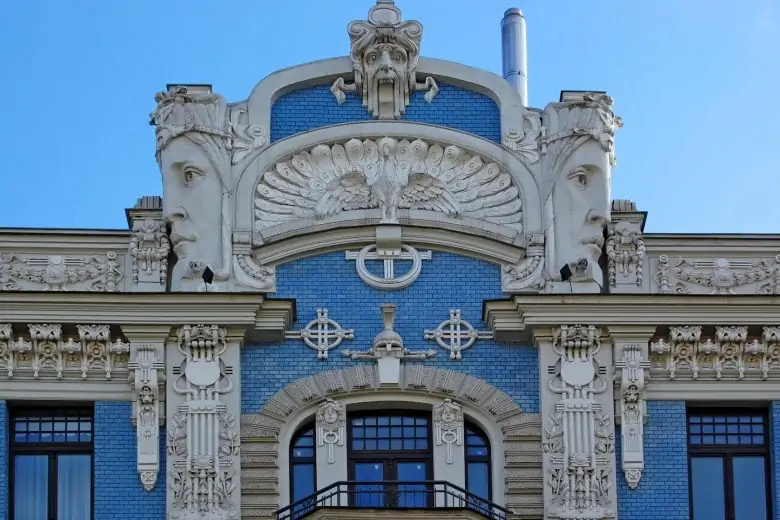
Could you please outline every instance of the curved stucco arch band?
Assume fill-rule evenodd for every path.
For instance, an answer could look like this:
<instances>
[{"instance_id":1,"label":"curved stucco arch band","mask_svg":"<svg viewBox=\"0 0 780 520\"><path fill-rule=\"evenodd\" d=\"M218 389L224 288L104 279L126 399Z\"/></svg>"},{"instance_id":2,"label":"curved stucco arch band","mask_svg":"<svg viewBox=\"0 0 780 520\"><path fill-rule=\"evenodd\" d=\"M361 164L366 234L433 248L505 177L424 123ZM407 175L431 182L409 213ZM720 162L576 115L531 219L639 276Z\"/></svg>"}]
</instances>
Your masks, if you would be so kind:
<instances>
[{"instance_id":1,"label":"curved stucco arch band","mask_svg":"<svg viewBox=\"0 0 780 520\"><path fill-rule=\"evenodd\" d=\"M454 220L465 231L471 229L474 234L491 233L505 241L523 247L526 233L542 231L542 207L539 186L533 175L517 156L496 144L469 134L432 125L399 121L370 121L370 122L336 125L293 136L279 141L268 147L242 171L235 187L235 231L252 234L254 245L261 245L268 240L254 229L256 188L261 177L268 170L275 170L278 163L289 159L296 153L309 152L313 147L323 144L342 144L351 139L379 139L387 137L412 141L418 139L443 146L452 145L472 154L479 155L483 160L492 162L510 175L512 183L519 189L522 206L522 233L510 233L505 227L465 216ZM417 215L404 223L427 226L447 218L433 212L414 211ZM309 223L288 226L281 234L285 238L297 234L310 232ZM345 218L341 226L349 226L379 223L379 212L371 215L374 221L365 221L366 215L358 215L359 223Z\"/></svg>"},{"instance_id":2,"label":"curved stucco arch band","mask_svg":"<svg viewBox=\"0 0 780 520\"><path fill-rule=\"evenodd\" d=\"M271 136L271 114L273 105L280 96L290 92L318 85L329 85L339 77L353 75L353 64L348 56L311 62L272 73L255 86L247 102L249 124L261 128L266 136ZM487 71L444 60L420 57L416 72L420 77L431 76L439 81L479 93L485 95L497 103L500 111L500 124L502 136L521 125L525 111L521 96L500 76Z\"/></svg>"},{"instance_id":3,"label":"curved stucco arch band","mask_svg":"<svg viewBox=\"0 0 780 520\"><path fill-rule=\"evenodd\" d=\"M241 415L242 468L242 505L248 515L258 514L262 510L268 511L289 504L289 444L298 427L312 420L318 406L328 399L334 399L347 408L360 408L361 403L371 403L372 407L429 409L448 397L461 406L465 415L482 429L490 440L492 453L493 502L513 508L542 504L542 486L527 486L528 482L541 482L541 427L539 414L525 414L510 396L483 380L462 372L440 369L421 364L406 364L402 366L400 384L380 387L376 367L370 364L357 364L346 369L323 372L293 382L275 394L257 414Z\"/></svg>"}]
</instances>

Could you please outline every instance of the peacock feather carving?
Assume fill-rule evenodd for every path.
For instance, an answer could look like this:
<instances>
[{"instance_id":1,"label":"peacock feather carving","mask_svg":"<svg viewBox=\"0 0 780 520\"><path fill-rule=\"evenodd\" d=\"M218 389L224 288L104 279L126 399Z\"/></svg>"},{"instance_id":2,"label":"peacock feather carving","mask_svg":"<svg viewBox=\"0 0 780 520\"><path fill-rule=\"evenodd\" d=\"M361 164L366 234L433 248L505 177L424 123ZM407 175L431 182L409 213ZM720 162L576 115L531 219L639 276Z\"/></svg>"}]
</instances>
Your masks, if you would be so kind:
<instances>
[{"instance_id":1,"label":"peacock feather carving","mask_svg":"<svg viewBox=\"0 0 780 520\"><path fill-rule=\"evenodd\" d=\"M377 139L352 139L344 144L320 144L310 150L295 154L290 159L276 164L262 175L256 189L255 206L256 225L258 230L300 219L326 219L345 211L378 209L383 223L398 223L398 209L425 210L443 213L452 218L470 217L522 231L522 205L520 192L510 175L495 163L485 161L478 155L473 155L453 145L430 144L420 139L410 141L385 137Z\"/></svg>"}]
</instances>

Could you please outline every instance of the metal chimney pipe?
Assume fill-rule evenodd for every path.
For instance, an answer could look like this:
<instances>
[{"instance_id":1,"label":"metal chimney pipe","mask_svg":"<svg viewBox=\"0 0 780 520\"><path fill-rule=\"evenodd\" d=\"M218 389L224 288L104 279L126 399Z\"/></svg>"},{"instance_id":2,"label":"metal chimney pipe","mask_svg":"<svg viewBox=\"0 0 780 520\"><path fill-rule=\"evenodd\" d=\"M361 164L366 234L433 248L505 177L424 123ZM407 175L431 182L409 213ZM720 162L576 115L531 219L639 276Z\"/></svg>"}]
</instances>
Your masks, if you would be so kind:
<instances>
[{"instance_id":1,"label":"metal chimney pipe","mask_svg":"<svg viewBox=\"0 0 780 520\"><path fill-rule=\"evenodd\" d=\"M522 11L516 8L509 8L505 13L501 22L502 34L502 69L503 76L520 95L524 106L528 105L527 65L526 22Z\"/></svg>"}]
</instances>

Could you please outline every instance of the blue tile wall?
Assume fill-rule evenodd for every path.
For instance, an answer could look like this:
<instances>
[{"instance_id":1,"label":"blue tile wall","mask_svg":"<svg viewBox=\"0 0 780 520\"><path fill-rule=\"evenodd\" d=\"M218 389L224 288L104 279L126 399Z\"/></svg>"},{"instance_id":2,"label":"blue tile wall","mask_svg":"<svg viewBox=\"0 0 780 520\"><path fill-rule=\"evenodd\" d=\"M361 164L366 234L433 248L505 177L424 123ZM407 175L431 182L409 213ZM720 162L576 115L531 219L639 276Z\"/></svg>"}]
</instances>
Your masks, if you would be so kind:
<instances>
[{"instance_id":1,"label":"blue tile wall","mask_svg":"<svg viewBox=\"0 0 780 520\"><path fill-rule=\"evenodd\" d=\"M449 317L449 309L461 308L463 318L480 330L488 329L481 319L483 300L500 298L500 267L487 262L447 253L434 251L431 260L424 261L420 277L408 288L397 291L382 291L371 288L359 279L355 270L355 262L346 260L344 251L306 258L277 267L277 292L274 297L296 299L298 322L292 326L294 330L302 328L314 318L317 307L328 308L329 316L343 327L355 329L355 340L344 340L341 346L331 351L327 361L318 360L315 351L306 347L301 340L287 340L280 344L243 347L241 360L242 413L256 413L273 394L294 380L323 371L346 368L356 362L340 356L340 349L368 350L374 337L383 327L380 309L382 303L397 304L396 330L403 336L406 347L414 351L438 348L439 354L427 363L443 368L463 371L484 379L509 394L524 411L539 413L539 375L537 350L533 347L501 344L493 341L480 340L464 353L461 361L449 360L449 352L423 339L423 330L434 328ZM398 268L396 275L404 273Z\"/></svg>"},{"instance_id":2,"label":"blue tile wall","mask_svg":"<svg viewBox=\"0 0 780 520\"><path fill-rule=\"evenodd\" d=\"M780 520L780 425L780 401L772 401L770 408L770 419L771 437L772 443L770 455L771 457L772 481L773 503L772 509L776 520Z\"/></svg>"},{"instance_id":3,"label":"blue tile wall","mask_svg":"<svg viewBox=\"0 0 780 520\"><path fill-rule=\"evenodd\" d=\"M150 493L143 489L136 467L137 461L137 452L136 431L131 421L132 404L128 402L95 402L94 468L94 520L112 520L117 517L117 512L122 510L122 520L141 520L162 519L166 517L165 469L165 429L161 428L160 435L161 445L160 452L162 469L155 487Z\"/></svg>"},{"instance_id":4,"label":"blue tile wall","mask_svg":"<svg viewBox=\"0 0 780 520\"><path fill-rule=\"evenodd\" d=\"M647 405L648 411L648 419L644 431L644 446L645 468L638 486L635 490L629 490L621 469L620 455L620 429L616 428L618 519L623 520L689 520L688 470L685 402L675 401L649 401Z\"/></svg>"},{"instance_id":5,"label":"blue tile wall","mask_svg":"<svg viewBox=\"0 0 780 520\"><path fill-rule=\"evenodd\" d=\"M345 103L339 106L330 90L330 85L321 85L290 92L279 97L273 105L271 113L271 142L293 135L333 124L361 122L373 120L363 105L361 99L356 93L347 93ZM414 92L402 120L439 125L470 133L495 142L500 142L500 113L497 104L487 96L451 85L439 84L440 91L430 104L425 101L423 92Z\"/></svg>"},{"instance_id":6,"label":"blue tile wall","mask_svg":"<svg viewBox=\"0 0 780 520\"><path fill-rule=\"evenodd\" d=\"M0 401L0 520L7 520L8 516L9 499L9 485L8 476L9 472L8 449L8 433L9 429L8 418L8 409L6 401Z\"/></svg>"}]
</instances>

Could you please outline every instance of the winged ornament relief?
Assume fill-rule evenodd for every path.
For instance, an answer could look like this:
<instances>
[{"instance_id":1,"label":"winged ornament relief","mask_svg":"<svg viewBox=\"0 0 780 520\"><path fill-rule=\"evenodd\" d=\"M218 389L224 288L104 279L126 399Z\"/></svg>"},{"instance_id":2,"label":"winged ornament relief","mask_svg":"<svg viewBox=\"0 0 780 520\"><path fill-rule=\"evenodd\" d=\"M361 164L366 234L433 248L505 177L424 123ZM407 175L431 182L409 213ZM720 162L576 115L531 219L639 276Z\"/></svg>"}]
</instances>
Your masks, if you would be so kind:
<instances>
[{"instance_id":1,"label":"winged ornament relief","mask_svg":"<svg viewBox=\"0 0 780 520\"><path fill-rule=\"evenodd\" d=\"M344 144L320 144L310 150L295 154L286 161L277 163L263 174L256 190L255 203L256 228L260 230L300 219L327 219L345 211L378 209L382 223L397 223L399 210L425 210L442 213L451 218L469 217L522 231L522 210L521 193L509 174L496 164L452 145L431 144L420 139L409 140L384 137L377 139L352 139Z\"/></svg>"}]
</instances>

